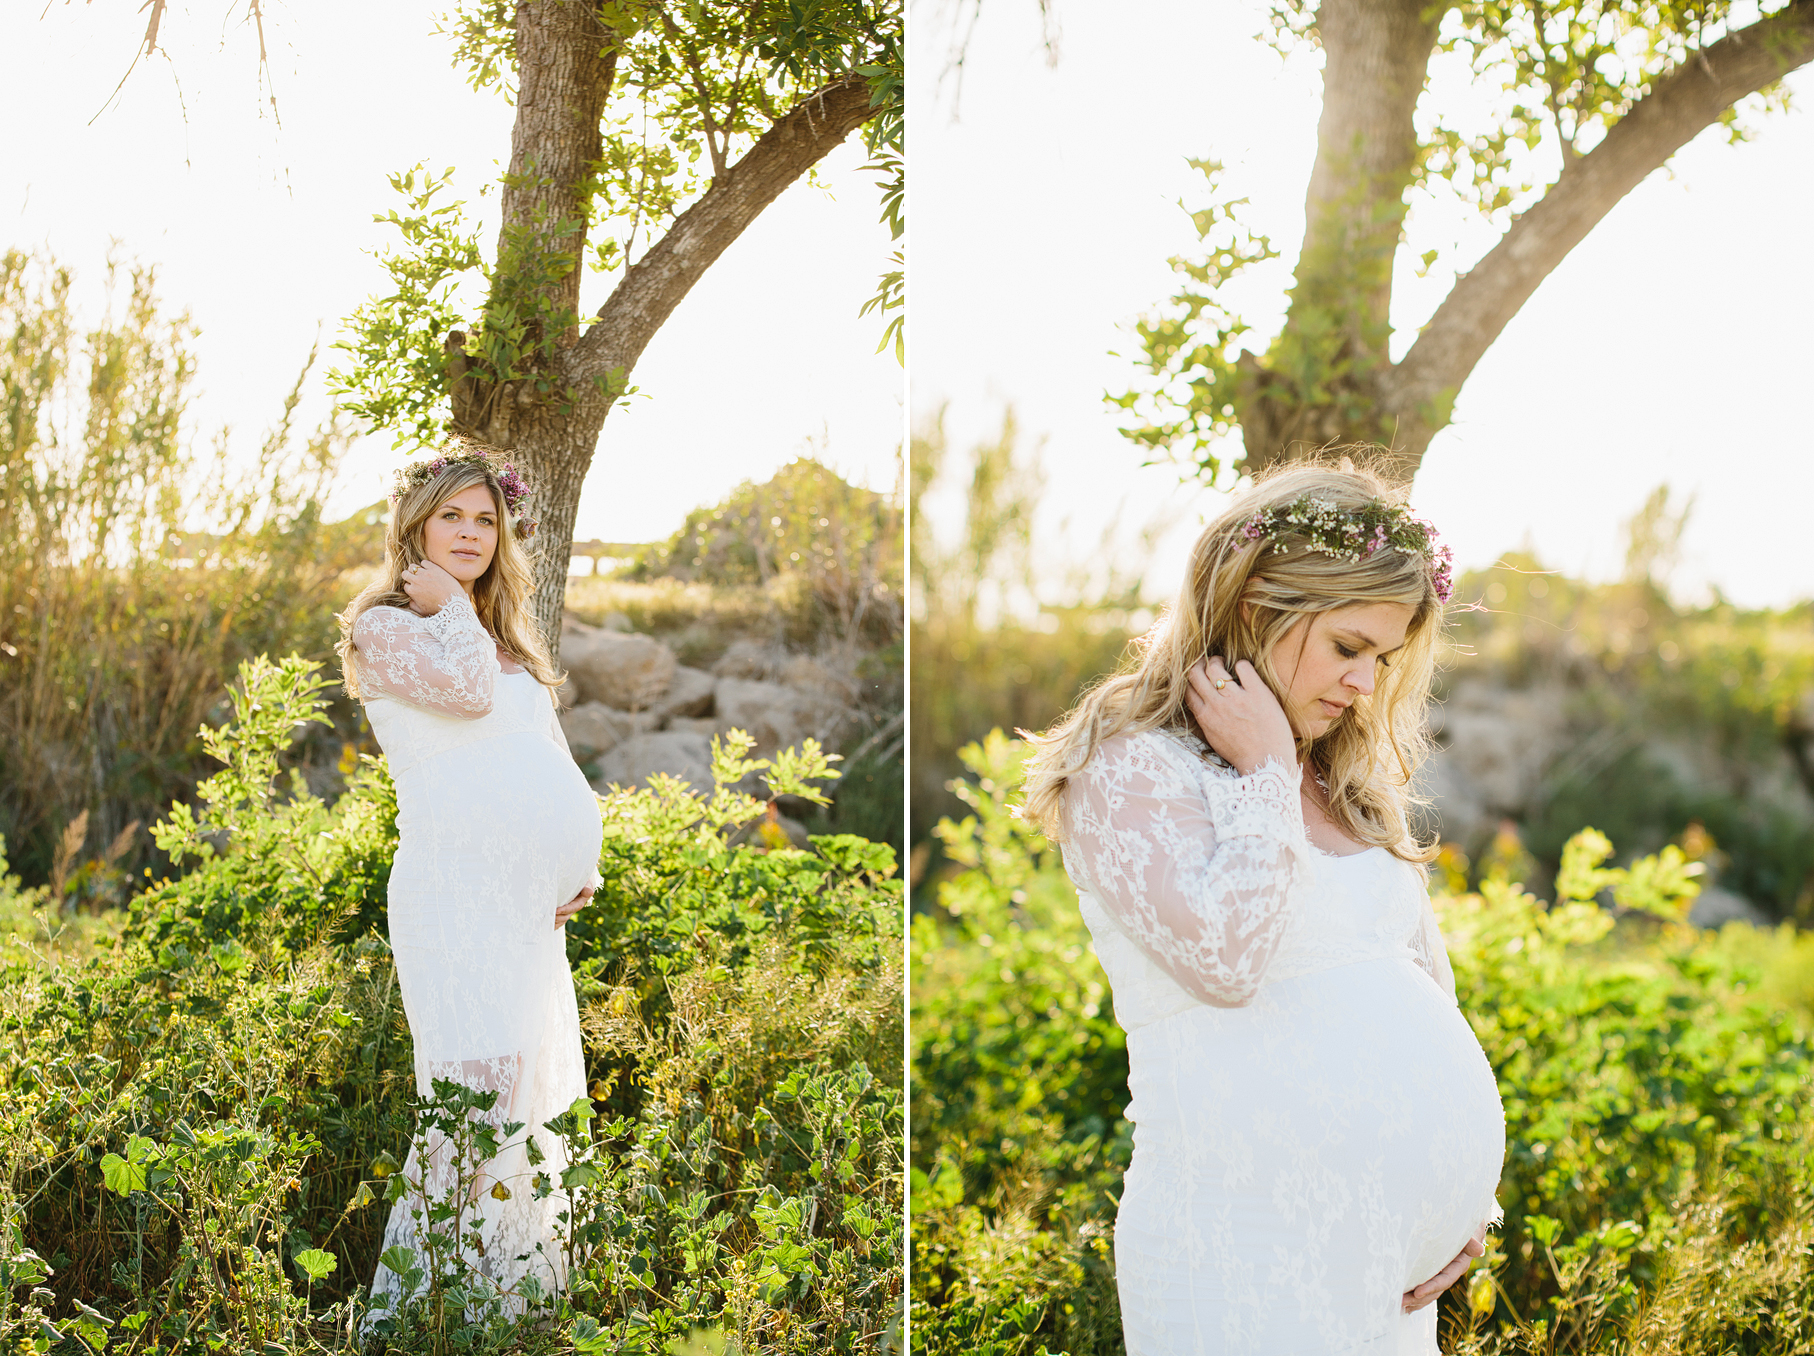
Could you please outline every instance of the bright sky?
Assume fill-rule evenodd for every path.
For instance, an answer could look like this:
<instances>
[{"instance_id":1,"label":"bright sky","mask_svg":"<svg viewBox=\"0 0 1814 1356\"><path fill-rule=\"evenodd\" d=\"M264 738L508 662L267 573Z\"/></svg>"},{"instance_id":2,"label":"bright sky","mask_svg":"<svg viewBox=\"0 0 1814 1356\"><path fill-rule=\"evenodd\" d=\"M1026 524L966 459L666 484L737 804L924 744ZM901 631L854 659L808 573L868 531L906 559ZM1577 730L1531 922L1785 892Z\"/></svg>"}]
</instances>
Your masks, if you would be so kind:
<instances>
[{"instance_id":1,"label":"bright sky","mask_svg":"<svg viewBox=\"0 0 1814 1356\"><path fill-rule=\"evenodd\" d=\"M949 35L949 1L915 5L912 26L911 407L916 420L943 406L954 452L992 434L1012 402L1028 448L1041 440L1049 487L1037 531L1053 578L1087 558L1118 511L1123 561L1141 560L1137 528L1170 518L1146 576L1150 599L1174 591L1191 537L1219 501L1164 467L1143 467L1100 396L1131 384L1133 340L1125 326L1175 288L1166 260L1196 244L1178 200L1203 201L1186 156L1222 159L1235 192L1252 196L1253 222L1291 256L1303 234L1302 197L1314 153L1321 71L1309 57L1286 62L1253 37L1265 24L1253 1L1130 0L1111 6L1059 0L1060 61L1048 68L1033 0L986 3L968 53L956 122L949 81L939 89ZM1623 559L1620 527L1660 481L1695 497L1676 583L1690 597L1712 582L1746 605L1778 605L1814 594L1807 512L1814 501L1814 435L1806 411L1814 326L1814 72L1790 80L1800 111L1759 119L1760 135L1741 147L1706 133L1620 204L1547 280L1477 367L1417 479L1414 505L1440 527L1468 568L1529 542L1549 565L1600 579L1618 574ZM1266 341L1281 314L1288 260L1268 276L1242 280L1241 307ZM1402 268L1393 321L1404 328L1395 357L1441 298L1444 277L1419 283ZM1413 219L1405 259L1456 240L1457 219L1430 210ZM947 533L963 507L955 477L929 496L928 511ZM1474 227L1458 256L1471 263L1491 241Z\"/></svg>"},{"instance_id":2,"label":"bright sky","mask_svg":"<svg viewBox=\"0 0 1814 1356\"><path fill-rule=\"evenodd\" d=\"M239 22L245 6L217 0L173 4L160 36L172 56L140 64L113 105L106 106L144 29L135 5L50 2L0 10L0 47L9 57L0 116L14 130L0 172L0 245L49 251L79 274L85 300L96 306L110 238L127 258L158 266L160 296L200 324L198 428L232 424L249 451L274 419L320 328L324 355L308 388L308 427L330 408L320 375L341 356L329 350L341 320L385 281L370 253L396 235L370 219L395 204L386 176L418 163L459 169L457 184L470 200L508 157L512 111L497 94L475 95L451 65L451 43L433 34L434 17L452 5L375 4L352 0L266 3L280 129L259 94L256 35ZM891 354L875 355L881 327L856 313L885 267L890 244L856 137L823 163L823 188L798 183L771 206L707 273L650 346L631 378L645 396L610 416L579 506L577 536L642 542L672 533L688 510L809 450L858 483L893 488L903 419L903 373ZM398 456L385 436L364 438L351 454L330 509L341 514L382 497ZM611 280L592 276L582 301L587 313L604 301ZM495 248L495 216L481 239Z\"/></svg>"}]
</instances>

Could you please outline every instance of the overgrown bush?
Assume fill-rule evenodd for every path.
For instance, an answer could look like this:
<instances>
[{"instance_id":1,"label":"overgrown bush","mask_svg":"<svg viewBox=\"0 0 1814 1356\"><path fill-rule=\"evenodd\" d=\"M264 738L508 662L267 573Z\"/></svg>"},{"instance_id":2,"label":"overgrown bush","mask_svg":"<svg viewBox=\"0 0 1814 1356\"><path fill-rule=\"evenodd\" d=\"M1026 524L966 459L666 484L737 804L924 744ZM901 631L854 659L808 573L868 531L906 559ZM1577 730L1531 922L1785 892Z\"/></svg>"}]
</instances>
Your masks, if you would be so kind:
<instances>
[{"instance_id":1,"label":"overgrown bush","mask_svg":"<svg viewBox=\"0 0 1814 1356\"><path fill-rule=\"evenodd\" d=\"M790 652L813 652L844 678L855 717L843 750L843 776L831 789L832 803L813 816L809 827L822 833L851 833L904 848L903 540L900 498L851 485L817 461L799 457L762 484L743 483L717 504L695 509L673 538L644 548L639 558L608 576L578 576L567 585L567 606L576 616L597 626L617 618L637 631L661 637L683 663L710 669L737 640L755 641L783 661Z\"/></svg>"},{"instance_id":2,"label":"overgrown bush","mask_svg":"<svg viewBox=\"0 0 1814 1356\"><path fill-rule=\"evenodd\" d=\"M121 902L124 880L153 859L141 829L170 799L188 794L203 760L194 735L243 659L265 651L327 656L334 637L332 585L343 570L363 560L382 530L367 514L329 526L320 508L345 439L333 423L301 438L293 425L307 363L264 442L254 451L222 434L202 448L186 418L195 374L190 320L160 307L152 269L108 262L106 312L88 329L70 301L71 272L53 261L10 250L0 257L0 534L10 545L0 572L0 823L26 878L40 883L88 868L86 883L106 886L71 895L95 907Z\"/></svg>"},{"instance_id":3,"label":"overgrown bush","mask_svg":"<svg viewBox=\"0 0 1814 1356\"><path fill-rule=\"evenodd\" d=\"M350 1350L417 1111L410 1042L381 920L394 837L395 796L381 760L368 760L334 804L272 786L280 753L321 702L311 664L248 665L232 723L208 738L227 767L158 827L171 852L200 864L139 894L124 922L86 917L78 932L0 868L0 904L10 931L0 990L0 1343L62 1353ZM811 852L728 844L762 805L727 789L752 766L735 738L718 752L719 790L708 799L671 782L602 799L604 887L568 928L592 1093L549 1130L574 1140L571 1291L535 1324L488 1313L477 1280L454 1266L419 1258L419 1293L401 1316L374 1315L365 1349L660 1353L735 1345L747 1353L898 1350L901 1303L900 891L891 849L849 836L818 837ZM767 770L772 783L801 782L818 767L810 747Z\"/></svg>"},{"instance_id":4,"label":"overgrown bush","mask_svg":"<svg viewBox=\"0 0 1814 1356\"><path fill-rule=\"evenodd\" d=\"M1548 769L1523 820L1524 839L1547 873L1556 870L1563 844L1583 822L1593 821L1628 853L1653 852L1697 822L1711 834L1723 863L1719 881L1776 916L1814 922L1814 602L1777 610L1740 608L1718 596L1706 604L1683 605L1636 567L1625 582L1591 585L1544 570L1536 559L1512 553L1499 568L1467 574L1458 585L1458 598L1475 606L1454 610L1455 659L1446 681L1490 681L1518 688L1542 683L1565 695L1568 718L1581 737ZM1634 557L1642 556L1642 520L1631 524Z\"/></svg>"},{"instance_id":5,"label":"overgrown bush","mask_svg":"<svg viewBox=\"0 0 1814 1356\"><path fill-rule=\"evenodd\" d=\"M1807 1031L1806 948L1795 936L1732 924L1719 936L1694 932L1681 921L1695 893L1696 864L1675 847L1618 869L1606 867L1613 845L1589 829L1564 847L1556 903L1546 906L1505 875L1489 875L1476 891L1438 872L1434 897L1455 967L1460 1001L1497 1074L1506 1110L1508 1150L1499 1194L1507 1219L1475 1281L1443 1297L1443 1324L1466 1352L1800 1352L1814 1329L1814 1186L1807 1164L1814 1138ZM1025 749L997 733L962 752L972 777L956 789L972 813L938 827L955 871L938 883L936 903L913 919L913 1321L916 1349L930 1356L1116 1353L1122 1349L1111 1262L1114 1201L1130 1154L1123 1046L1105 984L1054 849L1008 812Z\"/></svg>"},{"instance_id":6,"label":"overgrown bush","mask_svg":"<svg viewBox=\"0 0 1814 1356\"><path fill-rule=\"evenodd\" d=\"M850 485L818 461L803 456L790 462L764 483L745 482L718 504L694 510L673 538L650 547L622 575L634 581L662 579L760 591L776 603L773 615L788 628L784 638L800 646L831 642L871 648L889 646L901 640L903 541L899 486L892 495Z\"/></svg>"}]
</instances>

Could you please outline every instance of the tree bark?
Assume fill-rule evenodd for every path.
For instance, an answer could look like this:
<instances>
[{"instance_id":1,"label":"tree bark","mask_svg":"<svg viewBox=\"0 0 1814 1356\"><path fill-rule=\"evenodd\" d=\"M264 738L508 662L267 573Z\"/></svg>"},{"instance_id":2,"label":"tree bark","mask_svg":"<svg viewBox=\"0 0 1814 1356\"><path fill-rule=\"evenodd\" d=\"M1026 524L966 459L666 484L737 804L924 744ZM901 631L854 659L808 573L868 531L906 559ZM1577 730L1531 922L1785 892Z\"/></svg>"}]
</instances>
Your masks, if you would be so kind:
<instances>
[{"instance_id":1,"label":"tree bark","mask_svg":"<svg viewBox=\"0 0 1814 1356\"><path fill-rule=\"evenodd\" d=\"M1814 0L1797 0L1785 9L1715 43L1658 81L1650 93L1614 124L1594 150L1572 162L1542 199L1514 222L1495 249L1457 283L1407 354L1382 384L1382 402L1408 419L1406 449L1414 472L1436 428L1419 414L1432 405L1449 403L1495 339L1542 282L1623 197L1737 102L1814 58Z\"/></svg>"},{"instance_id":2,"label":"tree bark","mask_svg":"<svg viewBox=\"0 0 1814 1356\"><path fill-rule=\"evenodd\" d=\"M570 255L573 265L547 289L546 298L557 313L575 318L559 341L570 344L575 338L588 206L582 186L602 153L601 119L611 91L617 57L615 36L599 21L592 5L574 0L520 4L516 12L519 84L510 163L501 198L501 223L497 259L504 268L518 234L545 253Z\"/></svg>"},{"instance_id":3,"label":"tree bark","mask_svg":"<svg viewBox=\"0 0 1814 1356\"><path fill-rule=\"evenodd\" d=\"M1384 317L1390 301L1391 260L1401 232L1415 149L1412 113L1433 46L1438 13L1407 5L1328 0L1318 17L1327 61L1318 157L1307 199L1306 244L1284 331L1268 362L1242 353L1240 418L1249 474L1341 441L1379 442L1392 450L1391 472L1409 483L1465 380L1509 321L1555 267L1626 194L1738 101L1814 58L1814 0L1801 0L1715 43L1657 81L1589 154L1569 158L1561 175L1538 203L1514 221L1496 248L1457 283L1400 364L1386 361ZM1294 376L1293 360L1318 377L1314 399Z\"/></svg>"},{"instance_id":4,"label":"tree bark","mask_svg":"<svg viewBox=\"0 0 1814 1356\"><path fill-rule=\"evenodd\" d=\"M1319 123L1317 156L1306 193L1306 233L1275 365L1244 359L1242 424L1248 469L1254 470L1333 441L1380 436L1372 428L1357 435L1355 425L1377 373L1387 366L1392 270L1406 211L1405 194L1413 178L1418 145L1414 116L1442 12L1420 0L1324 0L1316 24L1325 56L1324 97ZM1335 372L1349 399L1317 400L1305 389L1307 374Z\"/></svg>"},{"instance_id":5,"label":"tree bark","mask_svg":"<svg viewBox=\"0 0 1814 1356\"><path fill-rule=\"evenodd\" d=\"M556 661L576 506L607 415L647 344L706 270L778 195L873 114L867 80L855 74L817 91L768 130L739 162L730 166L622 278L588 328L561 334L546 377L554 389L539 392L533 379L498 382L465 355L466 335L456 330L446 339L455 429L508 451L532 489L531 511L537 518L535 620ZM586 243L584 184L601 149L600 121L615 68L609 31L598 23L592 6L567 0L524 0L515 11L521 83L499 248L502 266L519 231L538 239L544 250L571 256L574 267L547 281L541 294L552 313L576 312Z\"/></svg>"}]
</instances>

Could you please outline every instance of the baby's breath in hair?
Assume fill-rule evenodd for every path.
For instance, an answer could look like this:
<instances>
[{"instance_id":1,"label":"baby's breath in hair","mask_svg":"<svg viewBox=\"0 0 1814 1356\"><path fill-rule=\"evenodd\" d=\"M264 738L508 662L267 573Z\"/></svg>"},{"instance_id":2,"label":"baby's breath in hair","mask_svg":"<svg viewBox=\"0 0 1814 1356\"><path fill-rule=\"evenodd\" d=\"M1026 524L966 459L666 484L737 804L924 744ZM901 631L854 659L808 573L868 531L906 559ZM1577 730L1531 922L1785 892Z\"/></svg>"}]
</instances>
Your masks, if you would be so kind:
<instances>
[{"instance_id":1,"label":"baby's breath in hair","mask_svg":"<svg viewBox=\"0 0 1814 1356\"><path fill-rule=\"evenodd\" d=\"M1359 509L1344 510L1331 501L1306 493L1287 503L1257 513L1242 526L1241 536L1248 541L1273 540L1275 553L1287 553L1293 545L1277 539L1284 537L1304 538L1304 548L1355 563L1387 545L1408 554L1421 554L1429 565L1437 599L1446 604L1452 593L1453 554L1450 547L1437 544L1435 527L1412 516L1406 508L1375 499Z\"/></svg>"},{"instance_id":2,"label":"baby's breath in hair","mask_svg":"<svg viewBox=\"0 0 1814 1356\"><path fill-rule=\"evenodd\" d=\"M487 448L461 445L456 441L450 449L438 452L435 456L408 463L396 471L390 500L393 504L409 489L430 483L451 466L468 463L484 466L493 472L504 495L506 514L514 518L516 535L521 541L532 537L538 523L517 510L529 493L529 488L512 463L494 464Z\"/></svg>"}]
</instances>

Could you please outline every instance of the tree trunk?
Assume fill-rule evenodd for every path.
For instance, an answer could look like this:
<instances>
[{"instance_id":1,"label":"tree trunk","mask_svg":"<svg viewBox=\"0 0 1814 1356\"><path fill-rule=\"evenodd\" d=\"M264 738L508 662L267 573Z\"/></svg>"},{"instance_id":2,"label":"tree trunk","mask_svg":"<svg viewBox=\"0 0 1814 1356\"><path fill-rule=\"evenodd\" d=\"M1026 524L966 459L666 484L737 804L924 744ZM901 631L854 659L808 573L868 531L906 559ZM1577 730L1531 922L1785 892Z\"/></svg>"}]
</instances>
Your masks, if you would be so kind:
<instances>
[{"instance_id":1,"label":"tree trunk","mask_svg":"<svg viewBox=\"0 0 1814 1356\"><path fill-rule=\"evenodd\" d=\"M1814 59L1814 0L1801 0L1711 45L1659 80L1587 155L1570 158L1554 187L1510 226L1498 246L1455 286L1400 364L1386 358L1392 260L1400 239L1416 147L1412 115L1434 44L1440 9L1424 10L1417 3L1326 0L1317 20L1327 60L1317 160L1308 192L1306 238L1284 331L1265 360L1242 353L1239 410L1245 448L1244 469L1253 474L1277 461L1301 458L1330 443L1376 442L1393 450L1392 473L1409 483L1436 432L1447 424L1456 395L1489 346L1548 274L1626 194L1737 102Z\"/></svg>"},{"instance_id":2,"label":"tree trunk","mask_svg":"<svg viewBox=\"0 0 1814 1356\"><path fill-rule=\"evenodd\" d=\"M1284 332L1269 363L1242 362L1244 404L1241 413L1247 468L1255 471L1334 441L1379 440L1390 433L1373 416L1377 375L1388 366L1389 320L1393 263L1401 236L1418 146L1414 117L1442 10L1419 0L1324 0L1317 23L1325 58L1324 93L1315 161L1306 196L1306 230Z\"/></svg>"},{"instance_id":3,"label":"tree trunk","mask_svg":"<svg viewBox=\"0 0 1814 1356\"><path fill-rule=\"evenodd\" d=\"M550 652L558 660L561 620L577 502L606 417L644 349L696 281L769 203L873 114L867 80L854 74L819 90L778 121L631 266L584 333L570 325L558 336L545 373L501 382L465 354L466 334L455 330L447 339L454 427L509 452L531 487L530 513L538 519L534 616ZM541 280L538 292L543 312L556 318L575 315L586 246L586 180L601 151L600 123L615 67L611 33L597 22L593 6L561 0L524 0L516 8L517 54L521 80L493 299L510 286L512 305L522 306L520 271L558 254L573 265ZM537 390L537 375L552 388Z\"/></svg>"},{"instance_id":4,"label":"tree trunk","mask_svg":"<svg viewBox=\"0 0 1814 1356\"><path fill-rule=\"evenodd\" d=\"M519 81L510 163L501 198L501 224L497 256L500 270L512 272L511 254L531 246L545 255L566 255L572 263L547 289L544 297L558 316L573 317L558 339L564 345L575 340L588 206L585 182L602 153L601 119L610 94L617 58L615 36L599 22L591 3L543 2L518 4L515 17Z\"/></svg>"}]
</instances>

